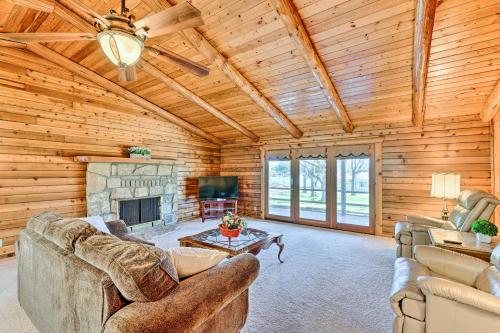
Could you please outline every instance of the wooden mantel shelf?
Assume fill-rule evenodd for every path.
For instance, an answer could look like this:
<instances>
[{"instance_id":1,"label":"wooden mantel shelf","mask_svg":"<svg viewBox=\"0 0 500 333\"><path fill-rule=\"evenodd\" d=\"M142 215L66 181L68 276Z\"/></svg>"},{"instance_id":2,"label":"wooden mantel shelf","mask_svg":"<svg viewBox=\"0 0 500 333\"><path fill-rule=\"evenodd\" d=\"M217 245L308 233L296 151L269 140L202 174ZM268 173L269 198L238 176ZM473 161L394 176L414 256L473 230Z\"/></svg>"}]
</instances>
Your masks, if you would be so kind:
<instances>
[{"instance_id":1,"label":"wooden mantel shelf","mask_svg":"<svg viewBox=\"0 0 500 333\"><path fill-rule=\"evenodd\" d=\"M181 164L174 159L143 159L133 158L119 157L97 156L75 156L73 160L77 162L92 163L122 163L145 164Z\"/></svg>"}]
</instances>

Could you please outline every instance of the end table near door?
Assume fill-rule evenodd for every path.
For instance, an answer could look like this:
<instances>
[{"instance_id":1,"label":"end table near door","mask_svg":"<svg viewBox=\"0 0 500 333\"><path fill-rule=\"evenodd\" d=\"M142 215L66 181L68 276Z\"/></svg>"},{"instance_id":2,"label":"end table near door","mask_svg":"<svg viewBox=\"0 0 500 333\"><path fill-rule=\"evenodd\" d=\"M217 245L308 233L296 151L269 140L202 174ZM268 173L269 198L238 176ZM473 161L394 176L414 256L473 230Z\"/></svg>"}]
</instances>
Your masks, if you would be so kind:
<instances>
[{"instance_id":1,"label":"end table near door","mask_svg":"<svg viewBox=\"0 0 500 333\"><path fill-rule=\"evenodd\" d=\"M431 243L431 245L478 258L483 260L489 262L491 254L497 243L494 242L490 243L478 243L474 233L468 232L463 232L451 230L447 230L438 228L430 228L428 231Z\"/></svg>"}]
</instances>

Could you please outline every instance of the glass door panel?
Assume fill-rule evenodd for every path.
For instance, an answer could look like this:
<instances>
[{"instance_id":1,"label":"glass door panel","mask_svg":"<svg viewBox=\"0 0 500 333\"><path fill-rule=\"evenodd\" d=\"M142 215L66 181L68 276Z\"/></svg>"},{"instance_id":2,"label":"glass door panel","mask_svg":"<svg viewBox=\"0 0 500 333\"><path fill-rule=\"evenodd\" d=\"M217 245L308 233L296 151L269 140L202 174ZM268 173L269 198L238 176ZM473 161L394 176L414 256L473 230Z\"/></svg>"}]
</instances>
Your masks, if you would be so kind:
<instances>
[{"instance_id":1,"label":"glass door panel","mask_svg":"<svg viewBox=\"0 0 500 333\"><path fill-rule=\"evenodd\" d=\"M291 217L291 160L268 160L268 177L267 181L268 185L267 194L267 214L275 216Z\"/></svg>"},{"instance_id":2,"label":"glass door panel","mask_svg":"<svg viewBox=\"0 0 500 333\"><path fill-rule=\"evenodd\" d=\"M336 224L346 224L361 227L370 228L370 159L367 157L355 157L353 158L342 158L336 160L337 182L337 191L336 195L337 199L337 209Z\"/></svg>"},{"instance_id":3,"label":"glass door panel","mask_svg":"<svg viewBox=\"0 0 500 333\"><path fill-rule=\"evenodd\" d=\"M327 221L326 180L326 159L300 159L299 162L299 218L307 220L323 221Z\"/></svg>"}]
</instances>

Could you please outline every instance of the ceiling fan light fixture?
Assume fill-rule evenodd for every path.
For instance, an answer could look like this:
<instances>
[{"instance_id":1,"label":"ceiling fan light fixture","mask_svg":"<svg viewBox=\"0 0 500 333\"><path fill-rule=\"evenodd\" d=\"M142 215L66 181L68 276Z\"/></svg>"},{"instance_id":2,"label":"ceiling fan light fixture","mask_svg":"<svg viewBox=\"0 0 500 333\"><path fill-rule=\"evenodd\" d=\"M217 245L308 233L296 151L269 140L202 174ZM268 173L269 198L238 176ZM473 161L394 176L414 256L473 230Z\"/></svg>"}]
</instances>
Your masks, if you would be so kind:
<instances>
[{"instance_id":1,"label":"ceiling fan light fixture","mask_svg":"<svg viewBox=\"0 0 500 333\"><path fill-rule=\"evenodd\" d=\"M97 39L102 50L106 57L115 65L119 67L129 67L135 65L140 60L144 47L144 40L132 34L118 30L104 30L97 35Z\"/></svg>"}]
</instances>

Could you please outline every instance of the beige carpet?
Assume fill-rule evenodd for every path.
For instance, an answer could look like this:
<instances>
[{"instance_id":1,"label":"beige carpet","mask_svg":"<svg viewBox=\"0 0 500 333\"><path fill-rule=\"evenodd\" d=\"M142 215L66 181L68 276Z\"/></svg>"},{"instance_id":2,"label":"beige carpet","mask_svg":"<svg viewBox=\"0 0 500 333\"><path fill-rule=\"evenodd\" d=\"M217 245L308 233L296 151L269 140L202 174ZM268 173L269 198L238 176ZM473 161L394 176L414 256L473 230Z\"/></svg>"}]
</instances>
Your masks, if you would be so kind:
<instances>
[{"instance_id":1,"label":"beige carpet","mask_svg":"<svg viewBox=\"0 0 500 333\"><path fill-rule=\"evenodd\" d=\"M275 222L251 220L249 226L284 234L285 249L282 256L286 263L280 264L277 259L277 247L273 245L270 249L261 252L258 256L261 263L261 272L250 293L250 313L243 333L297 333L301 332L328 333L344 332L349 333L367 333L390 332L393 315L388 302L395 252L394 240L390 239ZM15 260L0 260L0 332L36 332L17 303L15 287ZM177 246L177 238L215 227L216 221L198 222L182 223L178 229L165 235L152 238L161 247Z\"/></svg>"}]
</instances>

